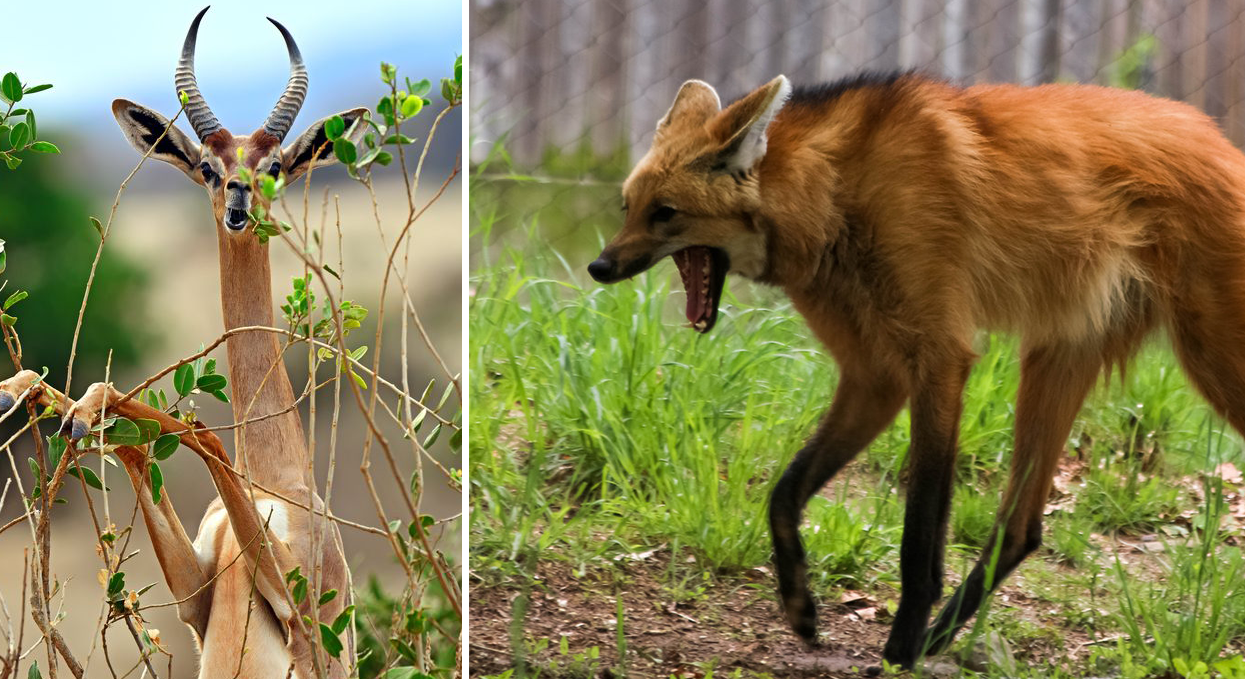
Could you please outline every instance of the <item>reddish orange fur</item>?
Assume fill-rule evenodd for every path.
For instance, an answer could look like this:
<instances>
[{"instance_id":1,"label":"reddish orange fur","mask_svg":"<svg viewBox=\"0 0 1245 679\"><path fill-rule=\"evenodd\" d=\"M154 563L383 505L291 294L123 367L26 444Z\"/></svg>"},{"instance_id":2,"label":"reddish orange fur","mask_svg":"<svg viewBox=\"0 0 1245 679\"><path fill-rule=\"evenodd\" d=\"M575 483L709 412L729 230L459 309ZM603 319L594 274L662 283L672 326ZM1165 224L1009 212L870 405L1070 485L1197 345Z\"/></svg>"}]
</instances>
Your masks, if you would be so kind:
<instances>
[{"instance_id":1,"label":"reddish orange fur","mask_svg":"<svg viewBox=\"0 0 1245 679\"><path fill-rule=\"evenodd\" d=\"M1166 327L1192 380L1238 431L1245 431L1245 179L1245 156L1228 142L1212 120L1188 105L1140 93L1087 85L981 85L963 88L918 75L908 75L824 94L797 93L773 117L759 162L736 173L720 171L732 143L787 85L780 77L720 111L710 87L687 83L623 189L628 212L624 227L602 254L618 278L633 275L662 257L689 245L715 246L731 255L732 271L783 288L843 370L835 407L776 490L797 496L797 507L772 507L776 551L798 546L797 517L803 502L890 421L903 397L913 407L912 475L943 476L953 461L961 392L978 330L1013 332L1023 338L1023 374L1017 414L1014 472L1000 514L1003 574L1040 543L1041 516L1057 459L1082 400L1103 369L1123 365L1151 330ZM905 591L928 591L906 611L903 602L887 650L888 659L910 666L941 584L918 571L941 568L941 536L908 539L920 517L909 516L903 555ZM803 578L803 552L796 549L782 601L796 630L815 638ZM944 531L950 477L909 490L909 502L929 503L923 530ZM673 206L678 216L657 225L649 219L657 206ZM939 634L962 624L945 610L934 631Z\"/></svg>"}]
</instances>

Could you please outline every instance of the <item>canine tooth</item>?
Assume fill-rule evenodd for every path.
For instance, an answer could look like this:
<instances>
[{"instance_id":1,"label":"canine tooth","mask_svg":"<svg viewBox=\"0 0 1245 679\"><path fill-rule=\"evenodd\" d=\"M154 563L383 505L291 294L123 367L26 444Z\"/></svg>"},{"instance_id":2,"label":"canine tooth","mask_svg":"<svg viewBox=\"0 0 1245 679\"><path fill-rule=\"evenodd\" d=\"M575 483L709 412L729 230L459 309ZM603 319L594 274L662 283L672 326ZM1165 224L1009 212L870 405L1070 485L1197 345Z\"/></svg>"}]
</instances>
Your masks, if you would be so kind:
<instances>
[{"instance_id":1,"label":"canine tooth","mask_svg":"<svg viewBox=\"0 0 1245 679\"><path fill-rule=\"evenodd\" d=\"M698 320L693 326L696 330L701 331L705 329L707 325L706 321L702 320Z\"/></svg>"}]
</instances>

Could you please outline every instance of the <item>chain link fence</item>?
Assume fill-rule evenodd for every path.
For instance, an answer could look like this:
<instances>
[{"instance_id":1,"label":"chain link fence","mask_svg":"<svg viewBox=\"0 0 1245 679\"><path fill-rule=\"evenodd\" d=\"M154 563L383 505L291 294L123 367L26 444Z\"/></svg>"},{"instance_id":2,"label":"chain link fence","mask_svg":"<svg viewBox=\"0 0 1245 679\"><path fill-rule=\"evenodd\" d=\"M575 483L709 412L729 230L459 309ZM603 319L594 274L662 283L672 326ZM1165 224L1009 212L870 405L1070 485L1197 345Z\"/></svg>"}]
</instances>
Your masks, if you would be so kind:
<instances>
[{"instance_id":1,"label":"chain link fence","mask_svg":"<svg viewBox=\"0 0 1245 679\"><path fill-rule=\"evenodd\" d=\"M619 223L618 183L650 144L654 127L683 81L696 77L716 86L726 103L782 73L798 85L831 80L865 70L914 69L959 83L1072 81L1138 88L1193 104L1216 118L1235 145L1245 144L1245 0L538 0L471 0L472 206L475 225L487 224L492 235L537 226L541 240L555 245L582 240L585 248L596 243L597 225L610 234Z\"/></svg>"}]
</instances>

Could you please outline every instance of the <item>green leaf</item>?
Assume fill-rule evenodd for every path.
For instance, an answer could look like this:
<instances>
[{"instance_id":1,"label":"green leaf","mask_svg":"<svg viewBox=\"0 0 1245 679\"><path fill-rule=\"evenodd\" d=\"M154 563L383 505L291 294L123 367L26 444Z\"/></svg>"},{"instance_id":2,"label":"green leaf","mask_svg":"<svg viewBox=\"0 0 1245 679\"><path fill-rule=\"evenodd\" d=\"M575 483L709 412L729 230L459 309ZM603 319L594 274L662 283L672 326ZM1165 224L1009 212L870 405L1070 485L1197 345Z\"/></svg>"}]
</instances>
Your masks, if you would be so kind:
<instances>
[{"instance_id":1,"label":"green leaf","mask_svg":"<svg viewBox=\"0 0 1245 679\"><path fill-rule=\"evenodd\" d=\"M22 163L22 159L15 156L10 155L6 154L0 154L4 156L5 162L9 170L14 170Z\"/></svg>"},{"instance_id":2,"label":"green leaf","mask_svg":"<svg viewBox=\"0 0 1245 679\"><path fill-rule=\"evenodd\" d=\"M222 402L226 403L230 403L228 396L224 392L220 390L210 391L207 392Z\"/></svg>"},{"instance_id":3,"label":"green leaf","mask_svg":"<svg viewBox=\"0 0 1245 679\"><path fill-rule=\"evenodd\" d=\"M47 437L50 469L55 470L59 465L62 457L66 449L66 441L61 435Z\"/></svg>"},{"instance_id":4,"label":"green leaf","mask_svg":"<svg viewBox=\"0 0 1245 679\"><path fill-rule=\"evenodd\" d=\"M23 92L19 78L14 72L7 72L0 81L0 92L6 100L12 103L16 103L22 99Z\"/></svg>"},{"instance_id":5,"label":"green leaf","mask_svg":"<svg viewBox=\"0 0 1245 679\"><path fill-rule=\"evenodd\" d=\"M164 482L161 469L158 464L152 463L149 467L149 471L151 486L152 499L154 504L159 504L161 500L161 490Z\"/></svg>"},{"instance_id":6,"label":"green leaf","mask_svg":"<svg viewBox=\"0 0 1245 679\"><path fill-rule=\"evenodd\" d=\"M408 81L408 90L412 96L422 97L428 93L431 89L431 83L429 79L425 78L413 84Z\"/></svg>"},{"instance_id":7,"label":"green leaf","mask_svg":"<svg viewBox=\"0 0 1245 679\"><path fill-rule=\"evenodd\" d=\"M324 648L332 657L337 658L343 649L343 645L335 632L327 625L320 623L320 629L321 641Z\"/></svg>"},{"instance_id":8,"label":"green leaf","mask_svg":"<svg viewBox=\"0 0 1245 679\"><path fill-rule=\"evenodd\" d=\"M428 631L430 627L428 620L422 611L415 610L408 613L405 618L404 626L407 631L413 634L420 634Z\"/></svg>"},{"instance_id":9,"label":"green leaf","mask_svg":"<svg viewBox=\"0 0 1245 679\"><path fill-rule=\"evenodd\" d=\"M117 418L111 426L107 427L104 431L105 436L107 437L108 443L116 445L139 445L144 442L143 437L144 433L136 423L126 418Z\"/></svg>"},{"instance_id":10,"label":"green leaf","mask_svg":"<svg viewBox=\"0 0 1245 679\"><path fill-rule=\"evenodd\" d=\"M27 679L42 679L41 673L39 669L37 660L31 663L32 664L28 671L27 675Z\"/></svg>"},{"instance_id":11,"label":"green leaf","mask_svg":"<svg viewBox=\"0 0 1245 679\"><path fill-rule=\"evenodd\" d=\"M462 55L460 55L455 59L454 70L454 78L456 82L461 84L462 80Z\"/></svg>"},{"instance_id":12,"label":"green leaf","mask_svg":"<svg viewBox=\"0 0 1245 679\"><path fill-rule=\"evenodd\" d=\"M330 590L323 592L319 598L318 603L319 606L322 606L331 601L337 596L338 592L336 589L330 589Z\"/></svg>"},{"instance_id":13,"label":"green leaf","mask_svg":"<svg viewBox=\"0 0 1245 679\"><path fill-rule=\"evenodd\" d=\"M15 304L28 297L28 292L21 290L15 292L7 298L3 305L3 310L7 310Z\"/></svg>"},{"instance_id":14,"label":"green leaf","mask_svg":"<svg viewBox=\"0 0 1245 679\"><path fill-rule=\"evenodd\" d=\"M36 141L30 148L30 150L36 153L49 154L59 154L60 152L59 148L50 142L44 141Z\"/></svg>"},{"instance_id":15,"label":"green leaf","mask_svg":"<svg viewBox=\"0 0 1245 679\"><path fill-rule=\"evenodd\" d=\"M0 314L0 325L11 327L15 324L17 318L14 316L6 314Z\"/></svg>"},{"instance_id":16,"label":"green leaf","mask_svg":"<svg viewBox=\"0 0 1245 679\"><path fill-rule=\"evenodd\" d=\"M13 126L10 132L10 143L13 150L20 150L25 147L30 138L30 131L26 122L19 122Z\"/></svg>"},{"instance_id":17,"label":"green leaf","mask_svg":"<svg viewBox=\"0 0 1245 679\"><path fill-rule=\"evenodd\" d=\"M225 376L217 374L206 374L199 377L196 383L197 388L205 392L212 392L219 391L227 386L228 381Z\"/></svg>"},{"instance_id":18,"label":"green leaf","mask_svg":"<svg viewBox=\"0 0 1245 679\"><path fill-rule=\"evenodd\" d=\"M423 528L422 532L426 534L428 528L432 527L435 523L435 518L430 515L424 515L420 517L419 525ZM417 539L421 531L417 530L416 524L413 520L408 526L408 534L413 539Z\"/></svg>"},{"instance_id":19,"label":"green leaf","mask_svg":"<svg viewBox=\"0 0 1245 679\"><path fill-rule=\"evenodd\" d=\"M40 485L42 474L41 470L36 459L32 456L27 458L29 468L30 468L35 485Z\"/></svg>"},{"instance_id":20,"label":"green leaf","mask_svg":"<svg viewBox=\"0 0 1245 679\"><path fill-rule=\"evenodd\" d=\"M377 108L377 112L380 113L388 125L393 125L394 105L392 96L385 96L378 101Z\"/></svg>"},{"instance_id":21,"label":"green leaf","mask_svg":"<svg viewBox=\"0 0 1245 679\"><path fill-rule=\"evenodd\" d=\"M384 151L380 151L376 156L374 162L383 166L388 166L392 162L393 158L392 154Z\"/></svg>"},{"instance_id":22,"label":"green leaf","mask_svg":"<svg viewBox=\"0 0 1245 679\"><path fill-rule=\"evenodd\" d=\"M301 604L306 599L307 591L307 579L300 575L295 582L292 591L292 596L296 604Z\"/></svg>"},{"instance_id":23,"label":"green leaf","mask_svg":"<svg viewBox=\"0 0 1245 679\"><path fill-rule=\"evenodd\" d=\"M153 457L157 460L166 460L176 452L180 445L180 436L170 433L161 435L156 441L153 447Z\"/></svg>"},{"instance_id":24,"label":"green leaf","mask_svg":"<svg viewBox=\"0 0 1245 679\"><path fill-rule=\"evenodd\" d=\"M260 189L265 198L271 201L276 195L276 179L270 175L265 173L259 176Z\"/></svg>"},{"instance_id":25,"label":"green leaf","mask_svg":"<svg viewBox=\"0 0 1245 679\"><path fill-rule=\"evenodd\" d=\"M355 608L354 604L345 608L334 620L331 626L332 631L338 634L342 633L349 624L352 615Z\"/></svg>"},{"instance_id":26,"label":"green leaf","mask_svg":"<svg viewBox=\"0 0 1245 679\"><path fill-rule=\"evenodd\" d=\"M190 394L194 387L195 382L195 378L193 366L188 363L182 365L177 368L174 374L174 386L179 395L184 397Z\"/></svg>"},{"instance_id":27,"label":"green leaf","mask_svg":"<svg viewBox=\"0 0 1245 679\"><path fill-rule=\"evenodd\" d=\"M79 478L88 485L98 491L110 491L112 488L103 487L103 483L95 472L91 471L91 467L79 467L71 466L64 472L73 477ZM78 476L78 470L82 469L82 476Z\"/></svg>"},{"instance_id":28,"label":"green leaf","mask_svg":"<svg viewBox=\"0 0 1245 679\"><path fill-rule=\"evenodd\" d=\"M159 422L153 419L140 418L134 421L140 432L140 443L145 444L154 441L160 436L161 428Z\"/></svg>"},{"instance_id":29,"label":"green leaf","mask_svg":"<svg viewBox=\"0 0 1245 679\"><path fill-rule=\"evenodd\" d=\"M382 81L391 85L396 77L396 67L383 61L380 66Z\"/></svg>"},{"instance_id":30,"label":"green leaf","mask_svg":"<svg viewBox=\"0 0 1245 679\"><path fill-rule=\"evenodd\" d=\"M409 118L413 117L419 113L423 106L423 99L417 96L407 96L402 102L402 117Z\"/></svg>"},{"instance_id":31,"label":"green leaf","mask_svg":"<svg viewBox=\"0 0 1245 679\"><path fill-rule=\"evenodd\" d=\"M402 667L395 667L390 669L383 675L383 679L433 679L430 675L417 671L414 667L404 666Z\"/></svg>"},{"instance_id":32,"label":"green leaf","mask_svg":"<svg viewBox=\"0 0 1245 679\"><path fill-rule=\"evenodd\" d=\"M326 137L330 140L336 140L341 137L345 129L345 123L343 118L339 115L334 115L325 122L324 129Z\"/></svg>"},{"instance_id":33,"label":"green leaf","mask_svg":"<svg viewBox=\"0 0 1245 679\"><path fill-rule=\"evenodd\" d=\"M26 120L29 130L29 136L31 140L37 139L37 127L34 114L32 110L28 110L25 115Z\"/></svg>"},{"instance_id":34,"label":"green leaf","mask_svg":"<svg viewBox=\"0 0 1245 679\"><path fill-rule=\"evenodd\" d=\"M344 164L348 165L354 163L357 158L357 151L354 144L346 138L339 138L333 142L333 151L338 160Z\"/></svg>"},{"instance_id":35,"label":"green leaf","mask_svg":"<svg viewBox=\"0 0 1245 679\"><path fill-rule=\"evenodd\" d=\"M442 430L442 426L439 422L425 439L422 445L426 449L430 448L437 440Z\"/></svg>"},{"instance_id":36,"label":"green leaf","mask_svg":"<svg viewBox=\"0 0 1245 679\"><path fill-rule=\"evenodd\" d=\"M88 218L92 224L102 239L104 237L105 231L103 226L99 219L92 216Z\"/></svg>"},{"instance_id":37,"label":"green leaf","mask_svg":"<svg viewBox=\"0 0 1245 679\"><path fill-rule=\"evenodd\" d=\"M383 141L384 144L402 144L404 145L413 143L416 139L407 136L403 134L398 133L396 134L392 134L386 137Z\"/></svg>"},{"instance_id":38,"label":"green leaf","mask_svg":"<svg viewBox=\"0 0 1245 679\"><path fill-rule=\"evenodd\" d=\"M24 89L24 94L31 94L47 90L52 88L54 86L51 84L41 84L39 85L32 86Z\"/></svg>"},{"instance_id":39,"label":"green leaf","mask_svg":"<svg viewBox=\"0 0 1245 679\"><path fill-rule=\"evenodd\" d=\"M120 595L124 589L125 581L124 572L118 571L112 575L109 579L107 587L107 595L109 599L113 599Z\"/></svg>"},{"instance_id":40,"label":"green leaf","mask_svg":"<svg viewBox=\"0 0 1245 679\"><path fill-rule=\"evenodd\" d=\"M410 644L398 638L390 638L389 641L397 653L408 661L413 663L418 662L416 653Z\"/></svg>"}]
</instances>

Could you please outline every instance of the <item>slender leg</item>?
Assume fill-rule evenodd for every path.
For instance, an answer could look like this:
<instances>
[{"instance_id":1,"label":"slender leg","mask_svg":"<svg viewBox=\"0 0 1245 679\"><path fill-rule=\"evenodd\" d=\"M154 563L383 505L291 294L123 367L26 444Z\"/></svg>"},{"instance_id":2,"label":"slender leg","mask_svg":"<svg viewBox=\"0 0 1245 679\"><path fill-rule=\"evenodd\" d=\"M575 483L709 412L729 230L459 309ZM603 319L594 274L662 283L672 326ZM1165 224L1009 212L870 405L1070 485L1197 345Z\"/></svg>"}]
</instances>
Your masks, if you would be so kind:
<instances>
[{"instance_id":1,"label":"slender leg","mask_svg":"<svg viewBox=\"0 0 1245 679\"><path fill-rule=\"evenodd\" d=\"M816 644L816 609L807 584L807 566L799 532L802 510L809 499L817 491L890 423L901 408L906 396L904 390L893 380L844 372L829 413L810 441L799 451L772 491L769 516L779 585L780 603L793 630L808 643Z\"/></svg>"},{"instance_id":2,"label":"slender leg","mask_svg":"<svg viewBox=\"0 0 1245 679\"><path fill-rule=\"evenodd\" d=\"M178 617L193 629L201 640L205 633L211 605L211 589L203 586L209 581L209 575L203 571L195 549L174 509L171 498L166 492L159 505L153 502L147 468L148 462L145 450L129 446L121 446L115 451L125 466L134 488L155 553L171 592L178 603ZM17 398L35 384L38 375L28 369L0 383L0 412L5 412L15 404ZM43 406L52 406L60 415L73 406L72 402L54 389L40 383L31 390L30 399Z\"/></svg>"},{"instance_id":3,"label":"slender leg","mask_svg":"<svg viewBox=\"0 0 1245 679\"><path fill-rule=\"evenodd\" d=\"M1040 347L1026 350L1022 360L1020 392L1018 396L1015 441L1009 483L1002 500L993 535L977 564L941 611L930 631L928 653L935 654L945 649L965 622L977 611L986 593L990 592L1027 556L1040 546L1043 513L1061 452L1075 418L1102 365L1098 352L1066 347Z\"/></svg>"},{"instance_id":4,"label":"slender leg","mask_svg":"<svg viewBox=\"0 0 1245 679\"><path fill-rule=\"evenodd\" d=\"M296 566L297 562L284 541L266 532L264 522L251 499L249 488L231 469L229 458L218 437L198 424L188 430L187 425L163 412L133 399L120 404L121 394L106 383L97 383L90 386L83 398L66 410L61 430L76 439L85 434L107 404L106 412L133 419L144 418L158 421L162 432L180 434L182 443L197 453L206 463L238 541L243 545L248 568L256 573L256 587L279 619L288 623L294 621L296 615L284 583L284 574ZM263 539L256 539L263 533Z\"/></svg>"},{"instance_id":5,"label":"slender leg","mask_svg":"<svg viewBox=\"0 0 1245 679\"><path fill-rule=\"evenodd\" d=\"M930 610L941 594L946 530L951 500L959 419L962 409L962 392L971 364L971 355L951 352L950 357L943 355L937 360L926 360L926 374L917 378L911 405L911 441L908 458L909 482L900 557L902 591L900 601L883 656L886 661L907 668L913 667L921 653Z\"/></svg>"}]
</instances>

